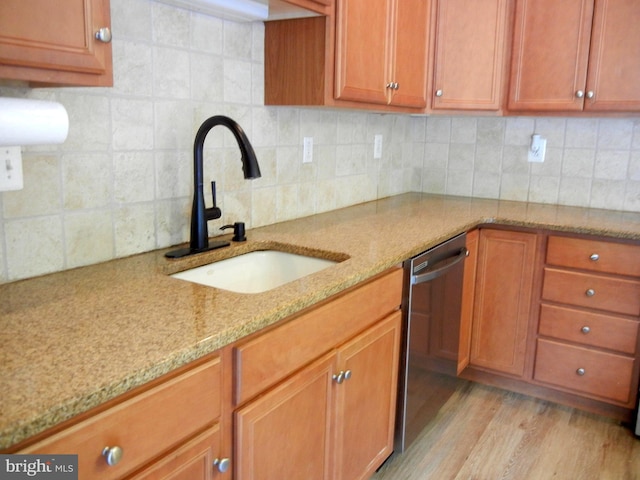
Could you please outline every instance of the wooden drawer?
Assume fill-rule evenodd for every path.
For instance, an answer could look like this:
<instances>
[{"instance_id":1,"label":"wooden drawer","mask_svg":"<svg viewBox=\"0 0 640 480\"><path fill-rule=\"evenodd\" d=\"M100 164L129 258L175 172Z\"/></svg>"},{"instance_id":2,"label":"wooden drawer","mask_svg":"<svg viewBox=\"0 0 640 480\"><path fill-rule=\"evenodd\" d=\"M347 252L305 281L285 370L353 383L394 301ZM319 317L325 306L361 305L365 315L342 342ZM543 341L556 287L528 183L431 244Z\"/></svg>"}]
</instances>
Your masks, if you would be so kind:
<instances>
[{"instance_id":1,"label":"wooden drawer","mask_svg":"<svg viewBox=\"0 0 640 480\"><path fill-rule=\"evenodd\" d=\"M137 474L129 480L203 480L212 478L213 462L220 450L220 425L216 425L194 439L186 443L170 454L165 456L145 470Z\"/></svg>"},{"instance_id":2,"label":"wooden drawer","mask_svg":"<svg viewBox=\"0 0 640 480\"><path fill-rule=\"evenodd\" d=\"M79 479L97 479L102 480L120 478L141 467L159 455L182 442L188 437L214 424L220 415L221 405L221 372L220 359L216 358L110 408L56 434L18 453L41 453L78 454ZM124 453L118 465L108 466L101 453L106 446L119 446Z\"/></svg>"},{"instance_id":3,"label":"wooden drawer","mask_svg":"<svg viewBox=\"0 0 640 480\"><path fill-rule=\"evenodd\" d=\"M539 338L537 342L537 352L534 375L535 380L586 394L592 396L613 401L633 408L631 394L632 377L634 362L633 358L623 356L560 343ZM584 375L578 374L578 369L584 369Z\"/></svg>"},{"instance_id":4,"label":"wooden drawer","mask_svg":"<svg viewBox=\"0 0 640 480\"><path fill-rule=\"evenodd\" d=\"M630 280L599 275L568 271L546 267L544 271L544 278L542 298L546 300L636 316L640 314L640 281ZM593 295L587 295L589 290L593 290Z\"/></svg>"},{"instance_id":5,"label":"wooden drawer","mask_svg":"<svg viewBox=\"0 0 640 480\"><path fill-rule=\"evenodd\" d=\"M619 243L567 237L549 236L546 261L548 264L573 268L589 270L598 272L632 276L640 276L640 246Z\"/></svg>"},{"instance_id":6,"label":"wooden drawer","mask_svg":"<svg viewBox=\"0 0 640 480\"><path fill-rule=\"evenodd\" d=\"M639 322L630 319L595 313L558 306L542 305L541 310L539 328L539 334L559 339L617 351L633 355L636 350Z\"/></svg>"},{"instance_id":7,"label":"wooden drawer","mask_svg":"<svg viewBox=\"0 0 640 480\"><path fill-rule=\"evenodd\" d=\"M402 269L398 268L376 279L335 298L285 324L234 347L234 401L237 406L284 378L311 361L345 341L400 307L402 292Z\"/></svg>"}]
</instances>

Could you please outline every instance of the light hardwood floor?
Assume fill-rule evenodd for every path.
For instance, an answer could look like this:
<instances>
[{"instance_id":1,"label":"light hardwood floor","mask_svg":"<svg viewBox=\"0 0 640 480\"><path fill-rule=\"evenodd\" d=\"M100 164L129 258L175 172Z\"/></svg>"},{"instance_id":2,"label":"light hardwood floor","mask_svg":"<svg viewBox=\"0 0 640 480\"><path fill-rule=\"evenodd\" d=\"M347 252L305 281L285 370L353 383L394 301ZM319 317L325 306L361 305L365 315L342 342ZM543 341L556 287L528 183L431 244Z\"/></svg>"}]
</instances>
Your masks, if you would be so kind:
<instances>
[{"instance_id":1,"label":"light hardwood floor","mask_svg":"<svg viewBox=\"0 0 640 480\"><path fill-rule=\"evenodd\" d=\"M401 455L393 455L372 478L373 480L560 480L640 480L640 441L626 428L609 419L552 403L478 384L470 383L459 388L441 409L437 418L427 425L416 441Z\"/></svg>"}]
</instances>

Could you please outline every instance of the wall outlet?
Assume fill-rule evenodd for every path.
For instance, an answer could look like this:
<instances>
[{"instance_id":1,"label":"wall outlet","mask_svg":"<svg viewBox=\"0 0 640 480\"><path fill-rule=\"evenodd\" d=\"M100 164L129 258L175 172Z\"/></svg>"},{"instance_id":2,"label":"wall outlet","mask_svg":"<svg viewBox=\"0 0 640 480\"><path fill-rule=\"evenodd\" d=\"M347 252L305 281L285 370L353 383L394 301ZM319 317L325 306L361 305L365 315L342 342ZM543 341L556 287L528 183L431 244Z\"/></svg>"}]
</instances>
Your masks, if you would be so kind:
<instances>
[{"instance_id":1,"label":"wall outlet","mask_svg":"<svg viewBox=\"0 0 640 480\"><path fill-rule=\"evenodd\" d=\"M303 163L311 163L313 160L313 137L304 137L303 142Z\"/></svg>"},{"instance_id":2,"label":"wall outlet","mask_svg":"<svg viewBox=\"0 0 640 480\"><path fill-rule=\"evenodd\" d=\"M538 134L534 134L532 137L531 143L528 154L528 161L531 162L541 163L544 162L546 147L547 140L543 138Z\"/></svg>"},{"instance_id":3,"label":"wall outlet","mask_svg":"<svg viewBox=\"0 0 640 480\"><path fill-rule=\"evenodd\" d=\"M12 146L10 147L0 146L0 191L8 191L21 190L23 187L23 177L21 151L21 146Z\"/></svg>"},{"instance_id":4,"label":"wall outlet","mask_svg":"<svg viewBox=\"0 0 640 480\"><path fill-rule=\"evenodd\" d=\"M382 158L382 146L383 136L380 134L378 134L374 136L374 159L378 159Z\"/></svg>"}]
</instances>

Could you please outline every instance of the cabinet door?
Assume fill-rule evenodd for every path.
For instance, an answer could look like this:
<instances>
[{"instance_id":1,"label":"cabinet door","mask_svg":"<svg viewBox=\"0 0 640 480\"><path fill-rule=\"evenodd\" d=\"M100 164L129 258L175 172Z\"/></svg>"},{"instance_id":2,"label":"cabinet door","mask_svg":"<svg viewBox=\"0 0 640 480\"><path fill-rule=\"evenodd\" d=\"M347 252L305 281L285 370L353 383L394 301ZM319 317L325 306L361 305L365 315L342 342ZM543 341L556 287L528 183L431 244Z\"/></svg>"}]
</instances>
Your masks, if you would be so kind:
<instances>
[{"instance_id":1,"label":"cabinet door","mask_svg":"<svg viewBox=\"0 0 640 480\"><path fill-rule=\"evenodd\" d=\"M594 0L518 0L516 6L508 109L523 111L531 110L582 110L586 83L587 69Z\"/></svg>"},{"instance_id":2,"label":"cabinet door","mask_svg":"<svg viewBox=\"0 0 640 480\"><path fill-rule=\"evenodd\" d=\"M498 110L501 105L502 81L504 62L507 0L479 0L471 2L464 0L437 0L433 97L432 108L437 109L459 109Z\"/></svg>"},{"instance_id":3,"label":"cabinet door","mask_svg":"<svg viewBox=\"0 0 640 480\"><path fill-rule=\"evenodd\" d=\"M11 78L45 83L112 86L112 63L111 44L98 41L94 35L101 27L110 27L109 0L68 0L64 2L53 2L49 0L1 0L0 5L0 78Z\"/></svg>"},{"instance_id":4,"label":"cabinet door","mask_svg":"<svg viewBox=\"0 0 640 480\"><path fill-rule=\"evenodd\" d=\"M386 86L390 81L388 67L390 65L391 5L392 0L343 0L337 3L336 46L336 87L335 95L337 99L382 104L388 104L388 90Z\"/></svg>"},{"instance_id":5,"label":"cabinet door","mask_svg":"<svg viewBox=\"0 0 640 480\"><path fill-rule=\"evenodd\" d=\"M537 238L536 234L530 233L483 229L480 234L473 320L470 364L521 377L524 373L528 325L530 314Z\"/></svg>"},{"instance_id":6,"label":"cabinet door","mask_svg":"<svg viewBox=\"0 0 640 480\"><path fill-rule=\"evenodd\" d=\"M596 0L595 7L592 41L591 45L587 86L587 99L585 103L585 110L640 110L640 89L637 84L640 77L640 3L636 0Z\"/></svg>"},{"instance_id":7,"label":"cabinet door","mask_svg":"<svg viewBox=\"0 0 640 480\"><path fill-rule=\"evenodd\" d=\"M398 311L341 348L338 353L338 369L346 375L344 380L336 386L336 405L335 470L333 480L352 480L369 478L384 460L392 453L395 414L401 321L401 315Z\"/></svg>"},{"instance_id":8,"label":"cabinet door","mask_svg":"<svg viewBox=\"0 0 640 480\"><path fill-rule=\"evenodd\" d=\"M238 410L235 415L236 449L235 480L262 480L285 479L330 480L331 476L329 471L332 397L333 393L332 378L335 361L335 353L320 359L283 382L269 392Z\"/></svg>"},{"instance_id":9,"label":"cabinet door","mask_svg":"<svg viewBox=\"0 0 640 480\"><path fill-rule=\"evenodd\" d=\"M392 95L391 104L395 105L422 108L426 107L427 67L428 47L429 6L430 2L425 0L404 0L396 2L395 10L395 32L393 70L388 80L397 83L397 88L391 89Z\"/></svg>"},{"instance_id":10,"label":"cabinet door","mask_svg":"<svg viewBox=\"0 0 640 480\"><path fill-rule=\"evenodd\" d=\"M459 348L457 370L458 374L467 367L470 361L471 335L473 316L473 309L475 293L475 287L477 264L479 236L479 230L476 229L468 233L466 239L466 247L468 251L468 255L465 261L464 269L460 329Z\"/></svg>"}]
</instances>

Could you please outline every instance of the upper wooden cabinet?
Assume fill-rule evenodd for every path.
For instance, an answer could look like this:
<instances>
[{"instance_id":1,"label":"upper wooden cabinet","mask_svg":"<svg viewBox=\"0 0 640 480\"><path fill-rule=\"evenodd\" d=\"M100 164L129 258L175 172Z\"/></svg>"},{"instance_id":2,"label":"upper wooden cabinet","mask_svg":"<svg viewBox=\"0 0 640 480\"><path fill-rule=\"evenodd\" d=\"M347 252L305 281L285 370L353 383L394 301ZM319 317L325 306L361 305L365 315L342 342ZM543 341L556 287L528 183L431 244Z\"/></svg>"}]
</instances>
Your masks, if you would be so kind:
<instances>
[{"instance_id":1,"label":"upper wooden cabinet","mask_svg":"<svg viewBox=\"0 0 640 480\"><path fill-rule=\"evenodd\" d=\"M437 0L435 4L433 46L433 78L431 90L431 109L498 110L502 107L503 93L503 81L507 48L508 16L508 0L483 0L471 2L463 0Z\"/></svg>"},{"instance_id":2,"label":"upper wooden cabinet","mask_svg":"<svg viewBox=\"0 0 640 480\"><path fill-rule=\"evenodd\" d=\"M422 108L426 107L426 71L428 36L428 2L421 0L368 0L342 0L337 4L336 53L336 98L364 102Z\"/></svg>"},{"instance_id":3,"label":"upper wooden cabinet","mask_svg":"<svg viewBox=\"0 0 640 480\"><path fill-rule=\"evenodd\" d=\"M637 87L637 80L640 75L640 28L640 3L635 0L567 0L560 2L553 0L518 0L516 5L513 48L508 109L517 111L631 111L640 109L640 91Z\"/></svg>"},{"instance_id":4,"label":"upper wooden cabinet","mask_svg":"<svg viewBox=\"0 0 640 480\"><path fill-rule=\"evenodd\" d=\"M48 0L1 0L0 5L0 78L24 80L41 84L100 86L109 86L113 85L112 72L112 54L109 33L102 29L101 41L96 35L101 29L110 28L110 7L109 0L68 0L64 2L52 2Z\"/></svg>"},{"instance_id":5,"label":"upper wooden cabinet","mask_svg":"<svg viewBox=\"0 0 640 480\"><path fill-rule=\"evenodd\" d=\"M426 105L426 82L429 4L423 0L341 0L329 16L265 22L265 105L307 105L343 107L417 113L423 112Z\"/></svg>"}]
</instances>

